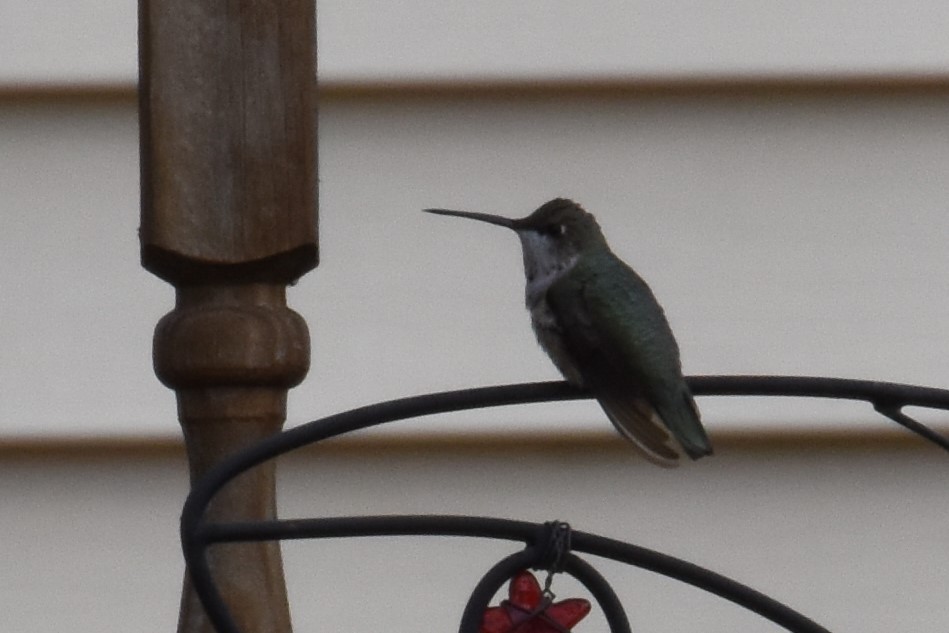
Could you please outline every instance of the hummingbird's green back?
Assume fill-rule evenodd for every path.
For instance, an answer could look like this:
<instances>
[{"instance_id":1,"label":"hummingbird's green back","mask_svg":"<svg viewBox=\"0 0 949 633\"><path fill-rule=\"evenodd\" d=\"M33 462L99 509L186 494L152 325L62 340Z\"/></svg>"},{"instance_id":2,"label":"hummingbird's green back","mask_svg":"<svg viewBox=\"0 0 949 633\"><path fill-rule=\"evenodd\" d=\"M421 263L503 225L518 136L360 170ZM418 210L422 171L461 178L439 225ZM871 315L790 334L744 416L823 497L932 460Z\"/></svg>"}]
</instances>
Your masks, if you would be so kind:
<instances>
[{"instance_id":1,"label":"hummingbird's green back","mask_svg":"<svg viewBox=\"0 0 949 633\"><path fill-rule=\"evenodd\" d=\"M546 299L559 324L562 338L576 368L622 434L631 439L659 462L674 461L679 453L663 428L668 430L689 456L696 458L711 453L711 445L700 422L697 409L682 374L678 346L663 311L647 284L628 266L613 254L604 242L602 247L586 251L573 268L548 289Z\"/></svg>"}]
</instances>

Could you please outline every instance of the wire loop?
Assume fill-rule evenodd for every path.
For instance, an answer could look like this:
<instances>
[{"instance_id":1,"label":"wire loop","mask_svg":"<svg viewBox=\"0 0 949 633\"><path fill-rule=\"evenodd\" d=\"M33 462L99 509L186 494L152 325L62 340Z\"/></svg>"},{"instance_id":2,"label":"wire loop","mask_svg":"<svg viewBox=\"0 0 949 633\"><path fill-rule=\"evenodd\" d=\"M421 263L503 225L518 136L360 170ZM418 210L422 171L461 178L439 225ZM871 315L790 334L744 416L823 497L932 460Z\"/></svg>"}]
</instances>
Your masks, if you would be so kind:
<instances>
[{"instance_id":1,"label":"wire loop","mask_svg":"<svg viewBox=\"0 0 949 633\"><path fill-rule=\"evenodd\" d=\"M204 522L206 508L220 489L233 478L259 464L306 445L349 432L407 418L484 407L590 398L589 394L564 382L545 382L479 388L417 396L375 404L322 418L272 436L220 463L195 484L184 505L181 520L181 541L188 573L208 617L219 633L241 633L215 584L206 554L207 547L217 543L290 539L398 535L448 535L505 539L526 542L529 548L498 563L479 584L468 603L485 606L506 578L520 569L533 566L572 575L589 589L603 608L613 632L624 633L629 629L621 604L607 582L592 567L572 553L571 549L634 565L699 587L751 610L794 633L829 633L826 629L788 607L744 585L696 565L628 543L572 530L567 523L553 522L541 525L511 520L484 517L430 516L339 517L216 524ZM728 395L812 397L863 400L871 403L877 411L949 452L949 440L901 412L908 405L949 410L949 391L883 382L811 377L763 376L700 376L687 379L695 395ZM474 615L467 608L462 621L462 632L475 631L483 608Z\"/></svg>"}]
</instances>

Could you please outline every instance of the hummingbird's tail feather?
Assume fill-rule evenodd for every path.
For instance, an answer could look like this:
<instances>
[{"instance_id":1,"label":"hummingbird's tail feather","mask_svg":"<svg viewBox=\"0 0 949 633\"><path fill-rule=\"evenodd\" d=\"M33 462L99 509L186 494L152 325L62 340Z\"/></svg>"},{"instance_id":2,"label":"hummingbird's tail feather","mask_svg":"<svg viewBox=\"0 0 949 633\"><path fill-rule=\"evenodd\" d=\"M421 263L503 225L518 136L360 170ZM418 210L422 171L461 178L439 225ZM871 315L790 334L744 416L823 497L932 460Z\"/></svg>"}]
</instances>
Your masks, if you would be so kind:
<instances>
[{"instance_id":1,"label":"hummingbird's tail feather","mask_svg":"<svg viewBox=\"0 0 949 633\"><path fill-rule=\"evenodd\" d=\"M658 402L658 410L667 427L671 430L675 438L689 457L694 460L713 454L712 445L700 421L700 414L693 398L687 387L683 385L677 396L670 398L671 403L666 406Z\"/></svg>"},{"instance_id":2,"label":"hummingbird's tail feather","mask_svg":"<svg viewBox=\"0 0 949 633\"><path fill-rule=\"evenodd\" d=\"M662 467L671 468L678 466L681 455L681 448L668 432L662 418L652 405L644 398L606 392L595 394L611 422L623 437L632 442L648 460Z\"/></svg>"}]
</instances>

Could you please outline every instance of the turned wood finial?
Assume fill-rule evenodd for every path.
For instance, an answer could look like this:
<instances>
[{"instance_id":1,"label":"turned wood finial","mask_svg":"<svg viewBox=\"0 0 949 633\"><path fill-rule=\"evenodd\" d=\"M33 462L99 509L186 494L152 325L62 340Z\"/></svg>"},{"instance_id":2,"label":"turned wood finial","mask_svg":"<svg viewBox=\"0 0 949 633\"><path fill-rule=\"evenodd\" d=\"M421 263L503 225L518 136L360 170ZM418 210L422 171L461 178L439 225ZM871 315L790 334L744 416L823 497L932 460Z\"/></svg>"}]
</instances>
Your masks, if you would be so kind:
<instances>
[{"instance_id":1,"label":"turned wood finial","mask_svg":"<svg viewBox=\"0 0 949 633\"><path fill-rule=\"evenodd\" d=\"M280 430L285 419L287 390L305 378L310 358L308 330L304 320L286 305L286 286L317 264L315 54L315 9L313 0L243 0L235 4L206 0L140 0L141 257L143 266L176 287L176 306L157 325L153 347L155 371L164 384L175 390L193 481L228 455ZM217 546L209 551L213 573L242 630L281 633L291 631L279 547L275 542ZM274 465L264 464L226 486L209 509L210 520L266 519L275 517ZM211 628L186 578L179 629L180 633L209 633Z\"/></svg>"}]
</instances>

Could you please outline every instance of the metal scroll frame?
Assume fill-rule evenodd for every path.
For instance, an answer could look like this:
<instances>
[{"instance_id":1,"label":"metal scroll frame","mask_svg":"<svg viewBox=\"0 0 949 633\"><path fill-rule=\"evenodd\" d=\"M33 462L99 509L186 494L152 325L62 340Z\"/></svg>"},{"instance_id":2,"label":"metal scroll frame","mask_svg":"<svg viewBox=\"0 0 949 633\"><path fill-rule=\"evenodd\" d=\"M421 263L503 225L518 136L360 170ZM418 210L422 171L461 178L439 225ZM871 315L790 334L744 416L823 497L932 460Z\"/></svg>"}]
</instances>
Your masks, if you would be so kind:
<instances>
[{"instance_id":1,"label":"metal scroll frame","mask_svg":"<svg viewBox=\"0 0 949 633\"><path fill-rule=\"evenodd\" d=\"M216 493L231 479L257 465L298 448L353 431L403 419L469 409L590 398L588 393L563 382L538 382L469 389L409 397L361 407L295 427L268 438L222 462L194 486L185 503L181 519L181 537L185 561L195 589L211 622L220 633L241 633L217 589L205 553L212 544L291 539L407 535L431 535L477 537L525 542L525 557L542 545L549 525L489 517L410 515L336 517L226 523L204 523L205 510ZM695 396L779 396L846 399L868 401L875 410L949 452L949 440L901 412L905 405L949 410L949 390L921 387L885 382L813 377L761 376L700 376L687 378ZM795 633L829 633L826 629L788 607L744 585L686 561L628 543L580 531L571 532L571 550L619 561L671 577L718 595L756 613ZM477 630L476 613L484 607L504 578L490 578L491 571L479 585L483 599L470 601L461 625L462 633ZM626 620L618 603L600 600L612 629L618 631L614 622ZM577 569L586 574L593 568L569 552L567 573Z\"/></svg>"}]
</instances>

